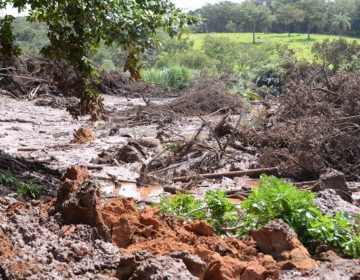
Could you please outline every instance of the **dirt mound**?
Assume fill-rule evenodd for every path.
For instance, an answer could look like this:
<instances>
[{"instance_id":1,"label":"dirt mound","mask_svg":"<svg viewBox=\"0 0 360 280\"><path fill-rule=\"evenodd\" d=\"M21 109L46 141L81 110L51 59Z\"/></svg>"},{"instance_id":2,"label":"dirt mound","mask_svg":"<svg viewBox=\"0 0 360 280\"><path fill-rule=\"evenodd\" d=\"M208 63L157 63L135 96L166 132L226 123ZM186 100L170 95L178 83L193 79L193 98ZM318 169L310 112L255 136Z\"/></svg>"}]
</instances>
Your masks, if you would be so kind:
<instances>
[{"instance_id":1,"label":"dirt mound","mask_svg":"<svg viewBox=\"0 0 360 280\"><path fill-rule=\"evenodd\" d=\"M216 235L212 227L204 222L192 222L185 224L183 220L161 215L157 208L146 208L139 213L133 200L118 198L120 197L110 199L104 203L100 203L99 194L95 192L92 183L86 182L86 169L79 167L68 171L68 175L63 178L64 183L59 194L61 205L77 205L71 212L63 211L67 208L58 208L64 220L71 223L86 223L99 229L100 225L110 233L110 237L105 236L125 254L134 254L122 260L127 268L119 268L117 272L120 279L142 279L147 271L153 271L153 267L173 267L176 271L185 265L192 275L205 279L264 279L268 276L278 280L279 266L283 269L296 269L304 272L319 267L299 241L295 233L283 221L274 221L270 224L250 234L254 239L242 240L234 238L221 238ZM156 275L164 275L173 271L169 269L156 269ZM173 259L149 256L149 254L156 256L164 255L180 259L184 262L173 261ZM77 221L72 219L77 215L73 212L79 213ZM194 263L193 256L201 259ZM182 279L169 275L170 279ZM69 183L72 187L63 187ZM144 250L148 253L137 253ZM71 216L71 221L67 218ZM260 254L256 248L260 250Z\"/></svg>"},{"instance_id":2,"label":"dirt mound","mask_svg":"<svg viewBox=\"0 0 360 280\"><path fill-rule=\"evenodd\" d=\"M291 269L295 268L300 271L306 271L318 267L318 264L311 258L309 253L305 247L299 241L295 232L286 224L280 220L275 220L258 230L251 231L249 236L253 237L259 250L264 253L269 254L275 258L283 269Z\"/></svg>"},{"instance_id":3,"label":"dirt mound","mask_svg":"<svg viewBox=\"0 0 360 280\"><path fill-rule=\"evenodd\" d=\"M96 139L96 136L94 132L88 128L86 127L84 127L79 129L74 133L74 137L73 142L76 143L81 144L85 144L92 141Z\"/></svg>"},{"instance_id":4,"label":"dirt mound","mask_svg":"<svg viewBox=\"0 0 360 280\"><path fill-rule=\"evenodd\" d=\"M283 176L302 178L317 178L324 169L330 167L343 172L348 179L359 179L360 169L360 132L359 128L360 122L360 94L359 73L344 75L339 75L332 78L326 86L316 88L304 85L292 88L288 96L284 97L283 102L275 114L269 117L262 128L251 134L249 141L260 148L260 162L262 166L279 166Z\"/></svg>"},{"instance_id":5,"label":"dirt mound","mask_svg":"<svg viewBox=\"0 0 360 280\"><path fill-rule=\"evenodd\" d=\"M181 259L167 256L154 256L146 252L140 251L134 254L127 254L123 256L119 264L117 272L116 277L121 280L148 280L157 279L180 280L195 280L200 278L194 277L189 271L184 263Z\"/></svg>"},{"instance_id":6,"label":"dirt mound","mask_svg":"<svg viewBox=\"0 0 360 280\"><path fill-rule=\"evenodd\" d=\"M93 230L90 226L82 225L71 226L70 228L61 227L58 222L56 216L48 216L48 210L52 203L47 205L43 203L36 206L30 204L7 205L0 201L0 207L8 207L8 211L0 213L1 227L12 243L13 249L12 254L7 254L7 258L0 258L0 279L7 279L11 280L20 279L115 279L111 276L115 274L121 255L116 247L101 240L94 240L94 235ZM0 251L4 252L4 248L1 243Z\"/></svg>"}]
</instances>

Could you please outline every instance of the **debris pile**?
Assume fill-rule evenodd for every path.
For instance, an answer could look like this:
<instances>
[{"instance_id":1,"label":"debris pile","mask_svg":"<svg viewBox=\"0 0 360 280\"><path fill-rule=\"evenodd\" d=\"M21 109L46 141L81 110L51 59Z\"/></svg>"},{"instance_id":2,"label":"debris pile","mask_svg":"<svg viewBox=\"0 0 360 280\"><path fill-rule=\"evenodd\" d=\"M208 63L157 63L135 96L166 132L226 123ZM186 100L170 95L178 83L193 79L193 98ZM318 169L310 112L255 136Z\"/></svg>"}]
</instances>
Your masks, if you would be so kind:
<instances>
[{"instance_id":1,"label":"debris pile","mask_svg":"<svg viewBox=\"0 0 360 280\"><path fill-rule=\"evenodd\" d=\"M182 117L196 116L210 114L225 114L229 112L236 114L241 114L243 105L242 97L230 95L225 84L218 80L213 81L202 81L192 85L179 97L170 102L160 105L149 103L145 106L138 106L135 115L133 114L133 110L124 112L128 114L129 118L135 121L142 121L151 120L151 122L160 122L167 123Z\"/></svg>"},{"instance_id":2,"label":"debris pile","mask_svg":"<svg viewBox=\"0 0 360 280\"><path fill-rule=\"evenodd\" d=\"M260 163L264 166L279 166L283 176L307 179L312 178L317 178L324 169L330 167L344 173L347 179L359 180L360 168L360 148L358 144L360 140L360 119L359 115L360 109L360 97L358 93L360 89L358 72L351 74L334 76L326 86L314 88L312 86L302 85L292 88L288 96L284 97L283 103L276 112L267 119L263 127L250 134L248 141L260 148Z\"/></svg>"}]
</instances>

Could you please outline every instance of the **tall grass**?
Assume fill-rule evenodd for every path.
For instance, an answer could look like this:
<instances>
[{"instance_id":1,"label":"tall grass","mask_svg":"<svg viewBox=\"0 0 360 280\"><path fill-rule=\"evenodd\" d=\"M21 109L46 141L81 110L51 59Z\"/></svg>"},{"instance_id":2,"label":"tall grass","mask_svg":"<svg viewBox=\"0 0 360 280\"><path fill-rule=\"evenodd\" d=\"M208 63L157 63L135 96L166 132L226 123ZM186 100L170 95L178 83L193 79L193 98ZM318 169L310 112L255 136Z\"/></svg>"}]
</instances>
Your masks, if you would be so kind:
<instances>
[{"instance_id":1,"label":"tall grass","mask_svg":"<svg viewBox=\"0 0 360 280\"><path fill-rule=\"evenodd\" d=\"M187 87L190 83L192 79L193 75L193 71L185 66L178 65L174 65L169 67L163 68L155 68L147 69L142 71L142 79L147 82L152 84L159 85L176 89L181 90Z\"/></svg>"}]
</instances>

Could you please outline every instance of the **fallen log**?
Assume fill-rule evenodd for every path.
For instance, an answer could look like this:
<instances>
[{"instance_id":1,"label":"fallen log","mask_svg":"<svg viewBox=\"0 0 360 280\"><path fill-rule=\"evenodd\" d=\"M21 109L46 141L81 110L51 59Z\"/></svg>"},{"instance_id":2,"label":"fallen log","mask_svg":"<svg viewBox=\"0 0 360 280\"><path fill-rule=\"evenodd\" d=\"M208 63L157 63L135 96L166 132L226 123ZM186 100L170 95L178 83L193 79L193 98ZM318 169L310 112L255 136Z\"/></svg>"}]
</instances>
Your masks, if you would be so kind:
<instances>
[{"instance_id":1,"label":"fallen log","mask_svg":"<svg viewBox=\"0 0 360 280\"><path fill-rule=\"evenodd\" d=\"M175 182L185 182L193 179L200 178L214 179L218 178L227 177L231 177L252 176L258 176L262 174L273 175L278 175L278 169L277 167L273 167L271 168L266 168L256 169L237 171L232 172L214 173L200 174L196 175L179 177L173 178L174 183Z\"/></svg>"}]
</instances>

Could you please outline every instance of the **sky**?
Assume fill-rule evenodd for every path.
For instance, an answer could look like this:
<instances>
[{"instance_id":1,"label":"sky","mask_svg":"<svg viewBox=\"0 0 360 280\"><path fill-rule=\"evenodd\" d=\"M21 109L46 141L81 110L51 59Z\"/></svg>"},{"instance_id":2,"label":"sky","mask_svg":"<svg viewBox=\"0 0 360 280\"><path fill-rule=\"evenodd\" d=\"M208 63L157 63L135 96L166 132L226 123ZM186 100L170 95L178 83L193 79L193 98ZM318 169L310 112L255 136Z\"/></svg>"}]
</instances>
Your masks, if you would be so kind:
<instances>
[{"instance_id":1,"label":"sky","mask_svg":"<svg viewBox=\"0 0 360 280\"><path fill-rule=\"evenodd\" d=\"M220 2L220 0L170 0L174 3L180 8L187 9L187 10L191 9L195 9L199 8L204 5L208 3L212 4L215 3ZM231 2L242 2L242 0L231 0Z\"/></svg>"}]
</instances>

